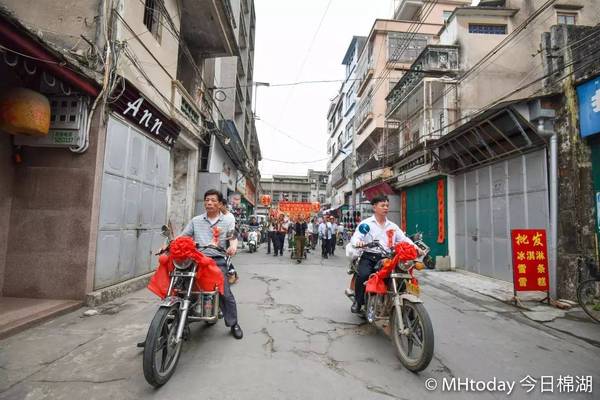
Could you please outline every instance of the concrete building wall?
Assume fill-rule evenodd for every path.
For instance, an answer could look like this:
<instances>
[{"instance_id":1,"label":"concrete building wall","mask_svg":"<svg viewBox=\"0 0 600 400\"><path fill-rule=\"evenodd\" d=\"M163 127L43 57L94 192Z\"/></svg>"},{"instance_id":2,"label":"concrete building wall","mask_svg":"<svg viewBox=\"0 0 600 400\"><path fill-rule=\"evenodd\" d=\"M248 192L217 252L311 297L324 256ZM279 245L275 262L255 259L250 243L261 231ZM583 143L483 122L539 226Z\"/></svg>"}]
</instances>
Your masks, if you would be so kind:
<instances>
[{"instance_id":1,"label":"concrete building wall","mask_svg":"<svg viewBox=\"0 0 600 400\"><path fill-rule=\"evenodd\" d=\"M170 30L169 24L163 16L160 39L155 38L148 30L143 21L145 5L143 1L122 1L118 1L117 12L124 18L125 24L119 17L115 17L116 35L116 40L127 40L127 52L122 54L117 72L129 80L163 112L167 115L171 113L170 105L172 90L172 81L176 79L177 73L177 63L179 51L179 45L178 41ZM180 31L180 23L179 19L180 11L177 0L165 0L164 5L177 31ZM125 53L133 53L132 58ZM138 68L133 64L137 60ZM138 66L145 72L140 72ZM138 34L141 32L148 32L145 34Z\"/></svg>"},{"instance_id":2,"label":"concrete building wall","mask_svg":"<svg viewBox=\"0 0 600 400\"><path fill-rule=\"evenodd\" d=\"M23 163L14 168L14 180L12 204L8 220L9 231L6 254L3 296L66 299L82 299L86 292L86 278L88 274L88 253L90 242L90 229L96 161L97 135L91 134L89 151L79 156L64 149L56 149L23 147ZM99 114L95 115L91 132L96 132L98 128Z\"/></svg>"},{"instance_id":3,"label":"concrete building wall","mask_svg":"<svg viewBox=\"0 0 600 400\"><path fill-rule=\"evenodd\" d=\"M98 0L68 0L58 2L54 0L1 0L0 4L15 13L24 25L40 33L43 39L66 49L71 49L75 52L83 52L89 49L89 45L81 39L81 35L85 36L88 40L102 48L104 40L100 35L98 28L99 15L102 1Z\"/></svg>"},{"instance_id":4,"label":"concrete building wall","mask_svg":"<svg viewBox=\"0 0 600 400\"><path fill-rule=\"evenodd\" d=\"M12 150L10 144L10 136L0 132L0 165L4 166L0 170L0 197L0 221L4 221L0 226L0 297L3 294L7 247L10 228L10 225L7 223L10 219L14 187L14 165L12 159Z\"/></svg>"}]
</instances>

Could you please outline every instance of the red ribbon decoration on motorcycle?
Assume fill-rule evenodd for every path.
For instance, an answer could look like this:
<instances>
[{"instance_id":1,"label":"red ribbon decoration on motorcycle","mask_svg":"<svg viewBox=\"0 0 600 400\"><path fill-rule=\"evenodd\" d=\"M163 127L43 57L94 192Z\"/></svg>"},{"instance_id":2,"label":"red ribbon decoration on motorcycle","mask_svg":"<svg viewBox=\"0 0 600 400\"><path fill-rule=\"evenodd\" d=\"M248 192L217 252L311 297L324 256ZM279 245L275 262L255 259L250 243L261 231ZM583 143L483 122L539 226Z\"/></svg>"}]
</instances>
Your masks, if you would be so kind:
<instances>
[{"instance_id":1,"label":"red ribbon decoration on motorcycle","mask_svg":"<svg viewBox=\"0 0 600 400\"><path fill-rule=\"evenodd\" d=\"M192 238L186 236L182 236L174 240L170 243L170 251L168 255L164 254L159 257L159 265L148 285L148 289L161 298L165 298L167 293L170 282L170 273L174 269L173 260L181 261L191 257L197 264L197 270L195 280L194 290L209 291L213 291L217 286L220 294L224 294L224 279L223 274L213 259L204 255L196 249L196 245Z\"/></svg>"},{"instance_id":2,"label":"red ribbon decoration on motorcycle","mask_svg":"<svg viewBox=\"0 0 600 400\"><path fill-rule=\"evenodd\" d=\"M417 250L414 246L407 242L399 242L395 248L395 255L393 259L384 259L382 268L377 272L371 275L366 284L366 292L370 293L385 294L387 290L384 279L388 277L392 272L394 268L399 262L413 260L417 258L418 254Z\"/></svg>"}]
</instances>

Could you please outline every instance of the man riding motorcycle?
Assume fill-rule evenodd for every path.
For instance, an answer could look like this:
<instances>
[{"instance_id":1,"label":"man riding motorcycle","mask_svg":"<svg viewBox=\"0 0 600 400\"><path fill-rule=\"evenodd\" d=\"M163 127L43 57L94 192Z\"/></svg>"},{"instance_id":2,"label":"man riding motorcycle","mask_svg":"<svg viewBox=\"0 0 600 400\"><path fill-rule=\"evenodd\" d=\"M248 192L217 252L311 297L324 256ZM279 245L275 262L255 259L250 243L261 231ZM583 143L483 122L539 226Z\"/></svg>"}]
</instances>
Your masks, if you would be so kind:
<instances>
[{"instance_id":1,"label":"man riding motorcycle","mask_svg":"<svg viewBox=\"0 0 600 400\"><path fill-rule=\"evenodd\" d=\"M224 201L222 193L216 190L212 189L204 193L204 207L207 212L193 218L183 230L182 235L188 236L192 237L199 246L206 246L212 244L225 248L229 242L226 252L231 257L236 254L238 241L235 235L235 218L232 213L223 213L221 210ZM231 291L227 276L227 263L221 252L208 248L201 251L207 256L213 258L222 272L225 278L224 285L224 293L220 302L226 326L230 327L232 335L237 339L243 338L243 332L238 323L236 301ZM214 243L216 239L219 243Z\"/></svg>"},{"instance_id":2,"label":"man riding motorcycle","mask_svg":"<svg viewBox=\"0 0 600 400\"><path fill-rule=\"evenodd\" d=\"M414 246L414 244L396 224L386 218L389 211L389 200L387 196L383 195L375 196L371 201L374 215L363 220L357 227L351 239L351 245L355 247L362 247L367 243L376 240L387 250L401 242L408 242ZM364 284L373 272L377 263L382 257L380 250L376 248L368 248L363 251L358 266L357 280L355 286L355 300L351 308L352 313L360 313L364 302L365 287ZM370 228L366 234L360 233L359 226L366 223Z\"/></svg>"}]
</instances>

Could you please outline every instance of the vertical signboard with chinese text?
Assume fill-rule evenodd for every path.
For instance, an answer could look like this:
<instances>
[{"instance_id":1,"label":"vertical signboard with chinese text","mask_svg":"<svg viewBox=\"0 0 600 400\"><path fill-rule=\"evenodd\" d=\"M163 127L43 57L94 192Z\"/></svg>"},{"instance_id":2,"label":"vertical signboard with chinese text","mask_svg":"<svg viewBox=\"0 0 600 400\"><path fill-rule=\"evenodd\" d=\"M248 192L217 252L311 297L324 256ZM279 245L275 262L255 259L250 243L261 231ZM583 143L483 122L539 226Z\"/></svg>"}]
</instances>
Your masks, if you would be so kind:
<instances>
[{"instance_id":1,"label":"vertical signboard with chinese text","mask_svg":"<svg viewBox=\"0 0 600 400\"><path fill-rule=\"evenodd\" d=\"M549 291L548 256L546 234L545 229L519 229L511 231L514 285L515 291Z\"/></svg>"}]
</instances>

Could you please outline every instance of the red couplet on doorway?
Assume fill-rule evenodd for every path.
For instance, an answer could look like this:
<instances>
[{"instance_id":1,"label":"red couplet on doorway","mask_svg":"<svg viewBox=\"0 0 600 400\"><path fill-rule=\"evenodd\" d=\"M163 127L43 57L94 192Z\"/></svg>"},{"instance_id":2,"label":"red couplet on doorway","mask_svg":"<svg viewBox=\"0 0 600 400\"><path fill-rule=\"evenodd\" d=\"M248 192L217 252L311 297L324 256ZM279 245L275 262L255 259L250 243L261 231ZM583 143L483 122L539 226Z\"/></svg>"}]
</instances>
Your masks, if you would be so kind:
<instances>
[{"instance_id":1,"label":"red couplet on doorway","mask_svg":"<svg viewBox=\"0 0 600 400\"><path fill-rule=\"evenodd\" d=\"M511 229L514 291L549 291L548 256L546 234L545 229Z\"/></svg>"}]
</instances>

